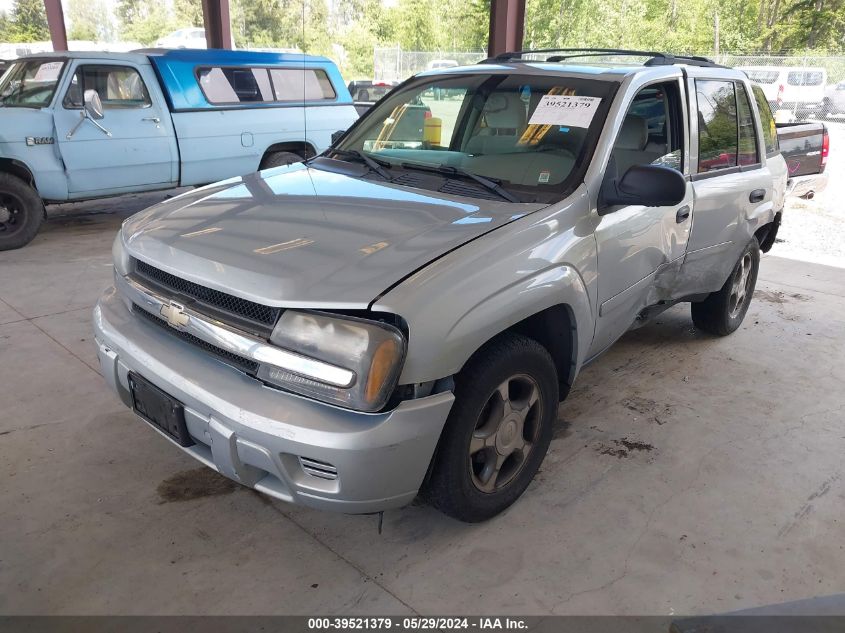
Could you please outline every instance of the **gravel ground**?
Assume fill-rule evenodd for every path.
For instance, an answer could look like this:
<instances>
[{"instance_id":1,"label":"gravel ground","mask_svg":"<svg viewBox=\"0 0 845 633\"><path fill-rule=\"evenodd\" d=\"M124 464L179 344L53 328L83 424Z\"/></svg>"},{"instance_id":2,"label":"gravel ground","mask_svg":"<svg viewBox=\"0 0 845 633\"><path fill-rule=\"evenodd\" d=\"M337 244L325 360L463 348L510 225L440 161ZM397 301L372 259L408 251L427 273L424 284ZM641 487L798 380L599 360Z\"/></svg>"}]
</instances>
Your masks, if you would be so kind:
<instances>
[{"instance_id":1,"label":"gravel ground","mask_svg":"<svg viewBox=\"0 0 845 633\"><path fill-rule=\"evenodd\" d=\"M825 121L829 129L831 151L826 171L829 179L828 188L811 200L789 197L777 243L772 252L779 256L841 267L845 267L845 207L842 203L845 198L845 118L839 117Z\"/></svg>"}]
</instances>

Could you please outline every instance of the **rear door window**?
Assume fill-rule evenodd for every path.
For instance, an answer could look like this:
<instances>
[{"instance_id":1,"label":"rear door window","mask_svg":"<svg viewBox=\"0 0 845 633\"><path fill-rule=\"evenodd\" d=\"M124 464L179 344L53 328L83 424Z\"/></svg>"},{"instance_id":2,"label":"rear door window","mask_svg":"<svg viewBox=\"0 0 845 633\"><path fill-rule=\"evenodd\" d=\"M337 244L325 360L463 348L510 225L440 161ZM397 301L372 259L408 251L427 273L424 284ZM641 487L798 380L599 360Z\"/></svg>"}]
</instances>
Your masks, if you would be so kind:
<instances>
[{"instance_id":1,"label":"rear door window","mask_svg":"<svg viewBox=\"0 0 845 633\"><path fill-rule=\"evenodd\" d=\"M267 70L263 68L231 67L213 67L198 69L198 81L203 92L209 102L216 105L264 102L274 101Z\"/></svg>"},{"instance_id":2,"label":"rear door window","mask_svg":"<svg viewBox=\"0 0 845 633\"><path fill-rule=\"evenodd\" d=\"M752 86L752 90L758 109L760 116L764 143L767 156L775 156L779 151L776 124L767 99L762 89L758 86Z\"/></svg>"},{"instance_id":3,"label":"rear door window","mask_svg":"<svg viewBox=\"0 0 845 633\"><path fill-rule=\"evenodd\" d=\"M332 100L337 96L325 71L317 69L287 68L272 68L270 71L276 100L282 102Z\"/></svg>"},{"instance_id":4,"label":"rear door window","mask_svg":"<svg viewBox=\"0 0 845 633\"><path fill-rule=\"evenodd\" d=\"M818 86L823 84L823 73L820 71L793 71L788 73L787 78L787 83L791 86Z\"/></svg>"},{"instance_id":5,"label":"rear door window","mask_svg":"<svg viewBox=\"0 0 845 633\"><path fill-rule=\"evenodd\" d=\"M738 115L739 133L739 152L738 161L740 166L744 166L753 165L759 163L757 139L754 119L747 93L743 84L736 83Z\"/></svg>"},{"instance_id":6,"label":"rear door window","mask_svg":"<svg viewBox=\"0 0 845 633\"><path fill-rule=\"evenodd\" d=\"M738 122L735 89L735 85L732 81L696 80L696 89L699 130L699 150L698 173L706 173L737 166L738 140Z\"/></svg>"},{"instance_id":7,"label":"rear door window","mask_svg":"<svg viewBox=\"0 0 845 633\"><path fill-rule=\"evenodd\" d=\"M199 84L207 100L214 105L232 105L246 103L283 103L326 100L332 100L337 97L327 73L321 69L244 67L206 67L198 69L197 76Z\"/></svg>"}]
</instances>

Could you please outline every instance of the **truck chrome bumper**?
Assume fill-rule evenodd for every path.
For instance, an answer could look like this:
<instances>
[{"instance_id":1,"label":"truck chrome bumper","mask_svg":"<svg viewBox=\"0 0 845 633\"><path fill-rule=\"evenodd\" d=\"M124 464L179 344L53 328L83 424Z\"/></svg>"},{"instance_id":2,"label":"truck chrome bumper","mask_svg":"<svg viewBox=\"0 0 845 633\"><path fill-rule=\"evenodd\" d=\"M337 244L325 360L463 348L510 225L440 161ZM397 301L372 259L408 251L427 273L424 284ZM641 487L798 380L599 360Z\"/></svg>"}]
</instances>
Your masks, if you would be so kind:
<instances>
[{"instance_id":1,"label":"truck chrome bumper","mask_svg":"<svg viewBox=\"0 0 845 633\"><path fill-rule=\"evenodd\" d=\"M281 500L322 509L353 513L373 512L405 505L417 495L454 399L451 391L404 402L389 412L370 414L341 409L269 387L133 314L113 287L103 295L94 310L95 335L103 377L127 406L131 406L128 372L135 372L183 404L187 429L195 444L181 449L231 479Z\"/></svg>"},{"instance_id":2,"label":"truck chrome bumper","mask_svg":"<svg viewBox=\"0 0 845 633\"><path fill-rule=\"evenodd\" d=\"M790 177L787 182L787 186L785 194L791 196L811 196L822 191L826 188L828 181L828 173L813 174L802 176Z\"/></svg>"}]
</instances>

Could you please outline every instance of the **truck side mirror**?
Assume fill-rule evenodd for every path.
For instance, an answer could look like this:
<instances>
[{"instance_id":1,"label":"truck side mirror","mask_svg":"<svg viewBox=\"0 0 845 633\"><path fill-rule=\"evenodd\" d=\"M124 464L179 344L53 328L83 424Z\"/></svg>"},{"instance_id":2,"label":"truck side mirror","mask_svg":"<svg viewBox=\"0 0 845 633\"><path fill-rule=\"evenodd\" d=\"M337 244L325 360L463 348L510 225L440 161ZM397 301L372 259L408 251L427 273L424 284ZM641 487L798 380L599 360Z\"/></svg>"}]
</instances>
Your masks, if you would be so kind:
<instances>
[{"instance_id":1,"label":"truck side mirror","mask_svg":"<svg viewBox=\"0 0 845 633\"><path fill-rule=\"evenodd\" d=\"M331 143L332 145L336 144L339 139L345 134L345 130L337 130L331 134Z\"/></svg>"},{"instance_id":2,"label":"truck side mirror","mask_svg":"<svg viewBox=\"0 0 845 633\"><path fill-rule=\"evenodd\" d=\"M84 91L84 110L86 115L93 120L100 120L104 118L104 113L102 103L98 93L92 89L88 89Z\"/></svg>"},{"instance_id":3,"label":"truck side mirror","mask_svg":"<svg viewBox=\"0 0 845 633\"><path fill-rule=\"evenodd\" d=\"M620 205L669 206L679 204L684 200L686 193L686 180L680 172L672 168L658 165L634 165L628 169L619 180L609 173L602 186L599 201L599 215L610 212L610 207Z\"/></svg>"}]
</instances>

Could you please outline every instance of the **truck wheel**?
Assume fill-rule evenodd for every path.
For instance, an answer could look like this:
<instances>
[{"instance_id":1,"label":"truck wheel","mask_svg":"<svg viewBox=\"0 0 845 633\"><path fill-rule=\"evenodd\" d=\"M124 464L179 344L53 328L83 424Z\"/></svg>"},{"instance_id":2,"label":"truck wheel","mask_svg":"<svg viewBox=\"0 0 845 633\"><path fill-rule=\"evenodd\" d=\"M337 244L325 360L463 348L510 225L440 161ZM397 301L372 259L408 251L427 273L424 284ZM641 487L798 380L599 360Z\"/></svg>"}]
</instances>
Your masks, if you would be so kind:
<instances>
[{"instance_id":1,"label":"truck wheel","mask_svg":"<svg viewBox=\"0 0 845 633\"><path fill-rule=\"evenodd\" d=\"M717 336L725 336L735 331L742 322L750 304L755 289L760 257L760 249L756 238L752 238L746 247L728 279L720 290L709 295L704 301L691 304L692 319L697 328Z\"/></svg>"},{"instance_id":2,"label":"truck wheel","mask_svg":"<svg viewBox=\"0 0 845 633\"><path fill-rule=\"evenodd\" d=\"M474 356L455 378L455 401L438 444L430 477L423 489L423 496L433 505L450 516L466 522L478 522L491 518L506 509L524 492L539 468L549 447L558 406L558 383L555 365L547 350L532 339L517 334L505 334L489 344Z\"/></svg>"},{"instance_id":3,"label":"truck wheel","mask_svg":"<svg viewBox=\"0 0 845 633\"><path fill-rule=\"evenodd\" d=\"M274 151L266 154L263 158L259 167L260 170L286 165L302 161L303 157L297 153L280 151Z\"/></svg>"},{"instance_id":4,"label":"truck wheel","mask_svg":"<svg viewBox=\"0 0 845 633\"><path fill-rule=\"evenodd\" d=\"M37 192L29 185L21 179L8 173L0 173L0 251L16 249L25 246L35 237L42 223L44 214L44 206Z\"/></svg>"},{"instance_id":5,"label":"truck wheel","mask_svg":"<svg viewBox=\"0 0 845 633\"><path fill-rule=\"evenodd\" d=\"M818 118L822 119L825 118L825 115L830 116L836 114L833 104L829 98L825 97L821 108L819 113Z\"/></svg>"}]
</instances>

